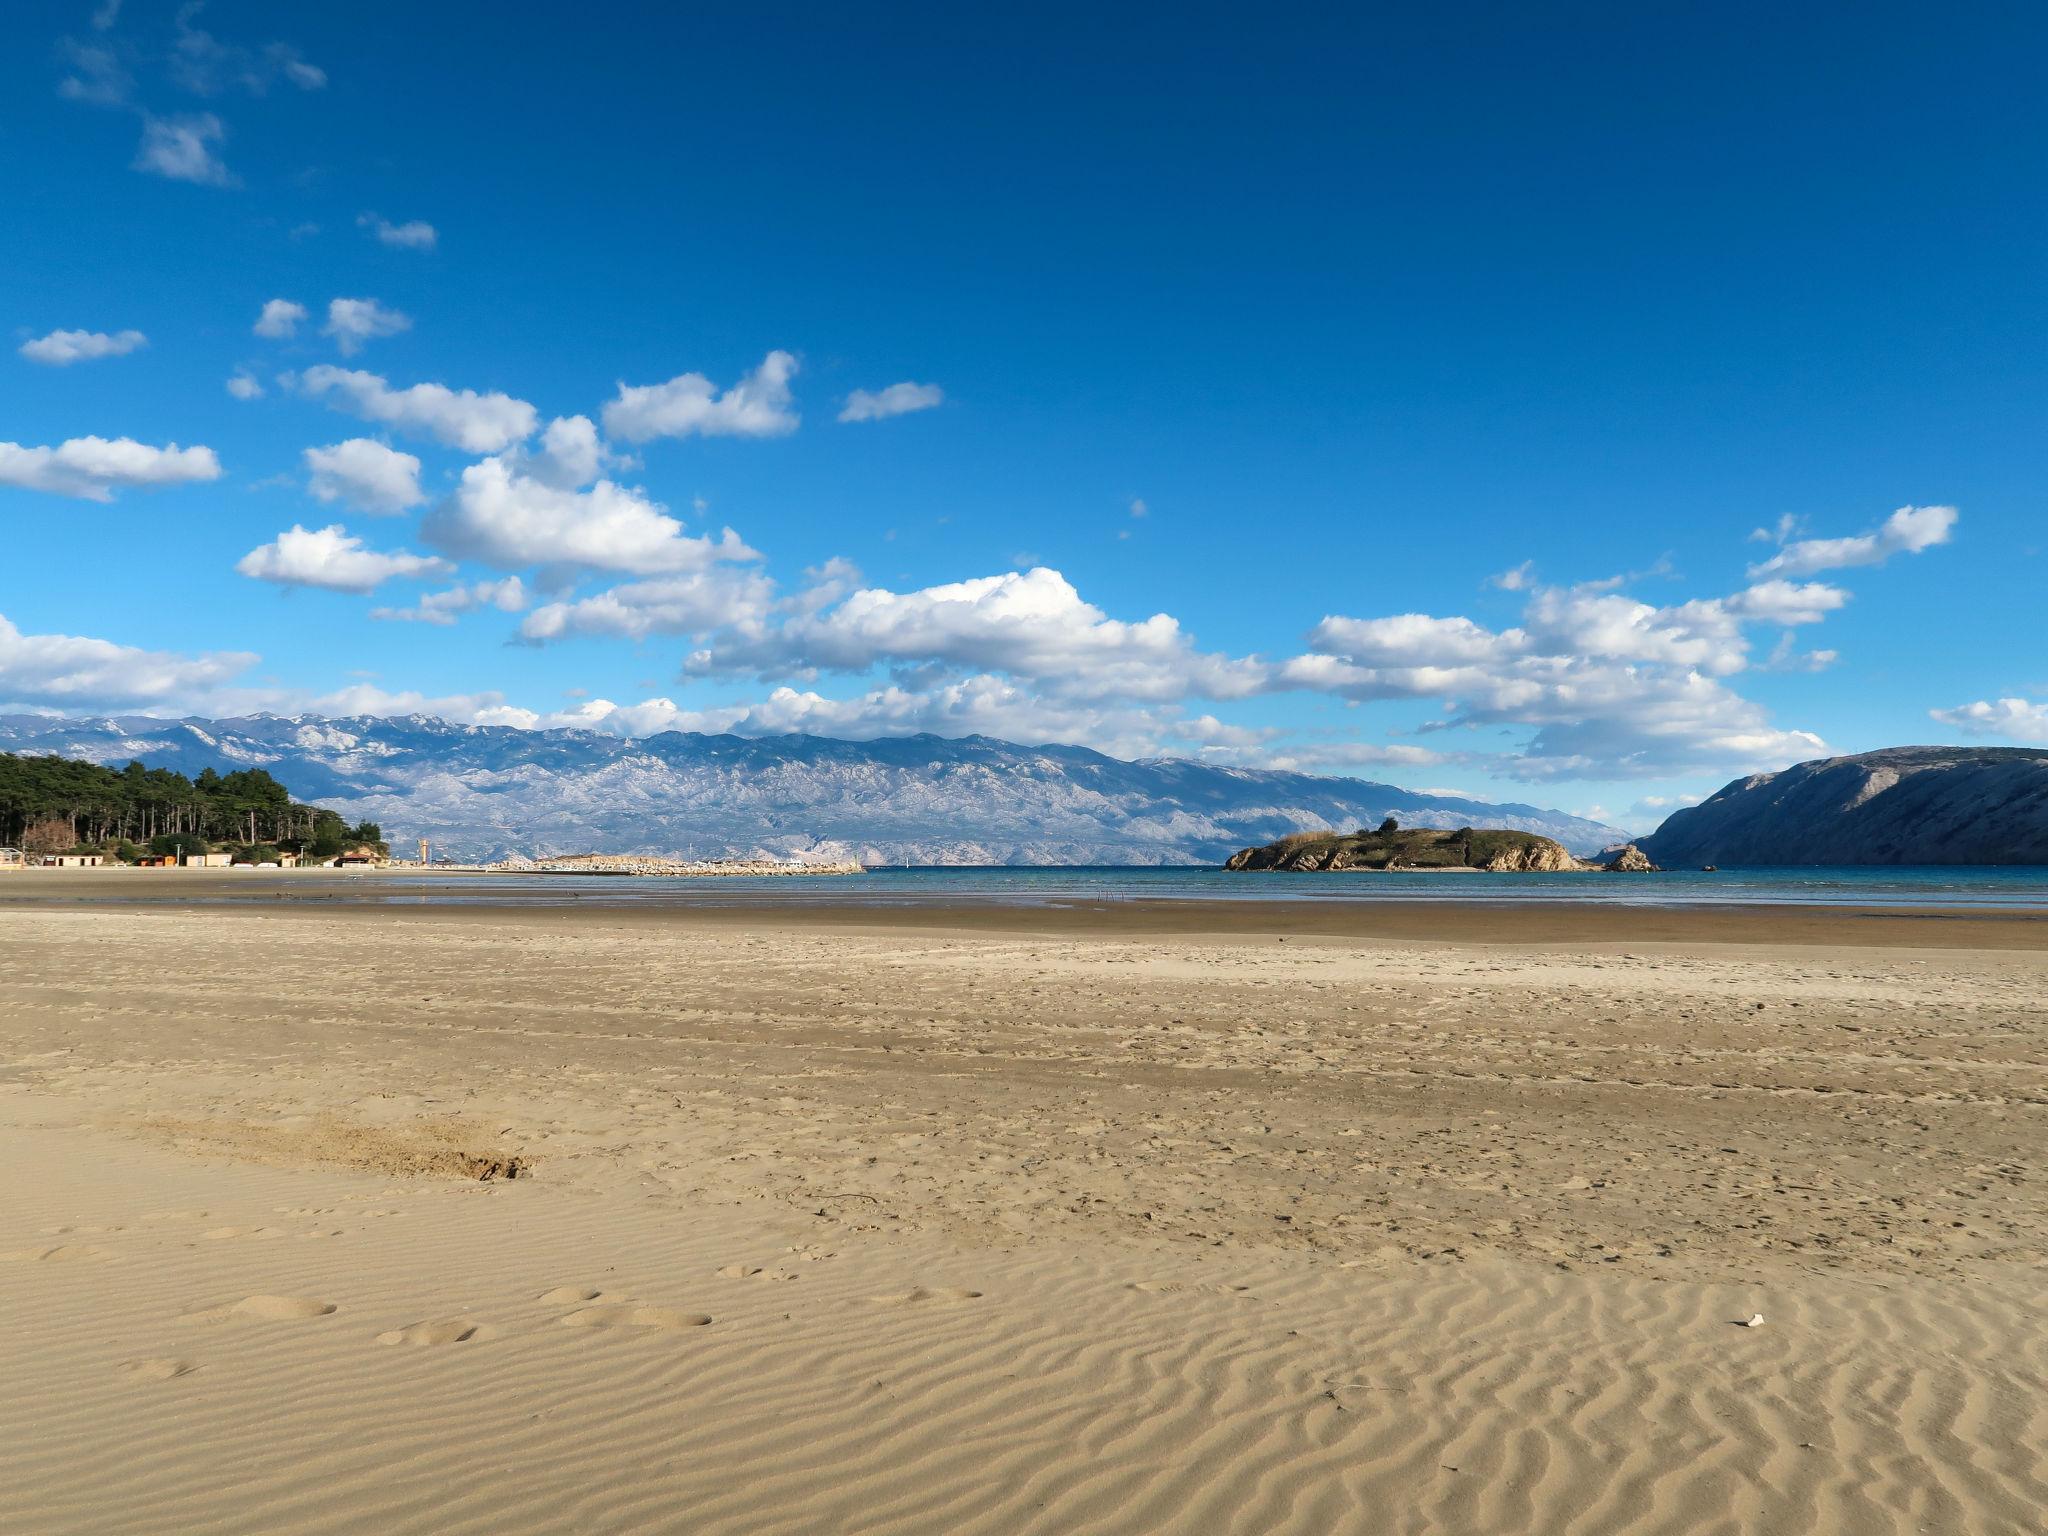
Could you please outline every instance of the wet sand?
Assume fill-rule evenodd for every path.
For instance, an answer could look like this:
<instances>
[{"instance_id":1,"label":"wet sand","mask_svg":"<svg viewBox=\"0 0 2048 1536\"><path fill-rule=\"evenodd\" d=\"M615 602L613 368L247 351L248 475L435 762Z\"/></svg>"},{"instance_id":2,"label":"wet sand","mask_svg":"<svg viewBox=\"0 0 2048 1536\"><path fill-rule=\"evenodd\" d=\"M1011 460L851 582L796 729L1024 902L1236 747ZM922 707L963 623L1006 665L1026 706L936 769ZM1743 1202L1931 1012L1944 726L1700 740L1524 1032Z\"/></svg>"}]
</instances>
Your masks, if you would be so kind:
<instances>
[{"instance_id":1,"label":"wet sand","mask_svg":"<svg viewBox=\"0 0 2048 1536\"><path fill-rule=\"evenodd\" d=\"M385 906L308 878L208 905L220 875L0 876L0 1331L11 1343L0 1417L0 1528L45 1531L1916 1531L2025 1532L2048 1505L2044 1149L2048 1101L2048 925L2032 915L1248 902L924 909L838 904Z\"/></svg>"}]
</instances>

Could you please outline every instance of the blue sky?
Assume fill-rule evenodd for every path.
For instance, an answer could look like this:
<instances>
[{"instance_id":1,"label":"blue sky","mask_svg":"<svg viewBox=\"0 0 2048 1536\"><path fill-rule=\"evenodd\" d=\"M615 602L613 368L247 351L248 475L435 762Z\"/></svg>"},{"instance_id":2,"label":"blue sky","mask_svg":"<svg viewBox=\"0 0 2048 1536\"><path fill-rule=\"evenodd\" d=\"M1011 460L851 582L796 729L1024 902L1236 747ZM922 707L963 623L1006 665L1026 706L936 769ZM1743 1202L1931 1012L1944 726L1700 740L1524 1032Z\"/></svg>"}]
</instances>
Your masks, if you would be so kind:
<instances>
[{"instance_id":1,"label":"blue sky","mask_svg":"<svg viewBox=\"0 0 2048 1536\"><path fill-rule=\"evenodd\" d=\"M2037 86L2048 23L2034 8L1525 7L1247 12L1238 7L769 9L309 6L30 3L12 8L0 83L0 509L12 576L0 591L0 707L96 712L407 711L499 723L869 734L924 729L1298 766L1565 806L1640 826L1739 773L1825 753L1922 740L2048 741L2048 652L2041 639L2048 174Z\"/></svg>"}]
</instances>

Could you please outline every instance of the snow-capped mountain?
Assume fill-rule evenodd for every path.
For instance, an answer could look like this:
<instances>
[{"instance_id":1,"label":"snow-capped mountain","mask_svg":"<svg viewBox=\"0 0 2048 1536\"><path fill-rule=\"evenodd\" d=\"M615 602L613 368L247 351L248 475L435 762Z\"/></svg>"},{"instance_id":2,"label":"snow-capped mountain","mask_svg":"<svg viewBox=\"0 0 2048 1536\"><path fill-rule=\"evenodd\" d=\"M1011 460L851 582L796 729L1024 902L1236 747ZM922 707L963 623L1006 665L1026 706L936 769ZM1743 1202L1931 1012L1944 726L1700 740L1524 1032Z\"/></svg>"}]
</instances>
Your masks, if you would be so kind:
<instances>
[{"instance_id":1,"label":"snow-capped mountain","mask_svg":"<svg viewBox=\"0 0 2048 1536\"><path fill-rule=\"evenodd\" d=\"M428 716L334 718L258 715L227 720L0 716L0 751L56 754L116 765L134 759L187 773L262 766L300 799L380 822L397 851L424 835L439 855L465 859L586 852L644 852L708 857L831 853L883 864L1209 864L1296 830L1376 824L1388 814L1417 827L1507 827L1539 833L1586 853L1625 839L1618 829L1551 810L1426 794L1356 779L1215 766L1175 759L1127 762L1072 745L1022 746L983 737L917 736L857 742L801 735L756 738L676 732L629 740L587 731L457 725Z\"/></svg>"}]
</instances>

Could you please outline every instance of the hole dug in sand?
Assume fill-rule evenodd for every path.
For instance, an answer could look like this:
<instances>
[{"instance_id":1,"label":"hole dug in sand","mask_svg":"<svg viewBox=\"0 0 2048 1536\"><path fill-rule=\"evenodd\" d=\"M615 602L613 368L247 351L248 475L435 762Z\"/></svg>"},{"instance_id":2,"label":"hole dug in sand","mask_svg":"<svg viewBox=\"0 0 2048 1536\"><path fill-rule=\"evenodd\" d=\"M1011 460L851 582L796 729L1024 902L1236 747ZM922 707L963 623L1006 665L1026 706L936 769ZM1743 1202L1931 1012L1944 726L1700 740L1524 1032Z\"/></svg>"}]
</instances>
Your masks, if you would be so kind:
<instances>
[{"instance_id":1,"label":"hole dug in sand","mask_svg":"<svg viewBox=\"0 0 2048 1536\"><path fill-rule=\"evenodd\" d=\"M491 1146L502 1135L488 1124L456 1117L415 1120L387 1126L363 1124L329 1113L266 1122L158 1117L140 1121L143 1129L167 1136L179 1149L280 1166L324 1165L401 1176L435 1177L483 1182L531 1177L531 1165L521 1154Z\"/></svg>"}]
</instances>

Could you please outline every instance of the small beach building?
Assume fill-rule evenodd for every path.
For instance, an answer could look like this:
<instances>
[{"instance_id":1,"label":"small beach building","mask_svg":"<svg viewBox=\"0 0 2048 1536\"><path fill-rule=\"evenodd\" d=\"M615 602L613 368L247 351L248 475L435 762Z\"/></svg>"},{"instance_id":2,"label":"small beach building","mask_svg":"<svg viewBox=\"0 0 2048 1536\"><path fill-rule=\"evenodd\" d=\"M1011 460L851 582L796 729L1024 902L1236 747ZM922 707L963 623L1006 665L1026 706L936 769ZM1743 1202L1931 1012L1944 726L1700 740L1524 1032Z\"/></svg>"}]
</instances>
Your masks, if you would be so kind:
<instances>
[{"instance_id":1,"label":"small beach building","mask_svg":"<svg viewBox=\"0 0 2048 1536\"><path fill-rule=\"evenodd\" d=\"M230 853L222 852L213 853L188 853L180 856L180 862L184 867L226 868L231 866L233 857Z\"/></svg>"},{"instance_id":2,"label":"small beach building","mask_svg":"<svg viewBox=\"0 0 2048 1536\"><path fill-rule=\"evenodd\" d=\"M48 855L43 860L45 867L99 867L103 861L103 855L96 854L64 853Z\"/></svg>"}]
</instances>

